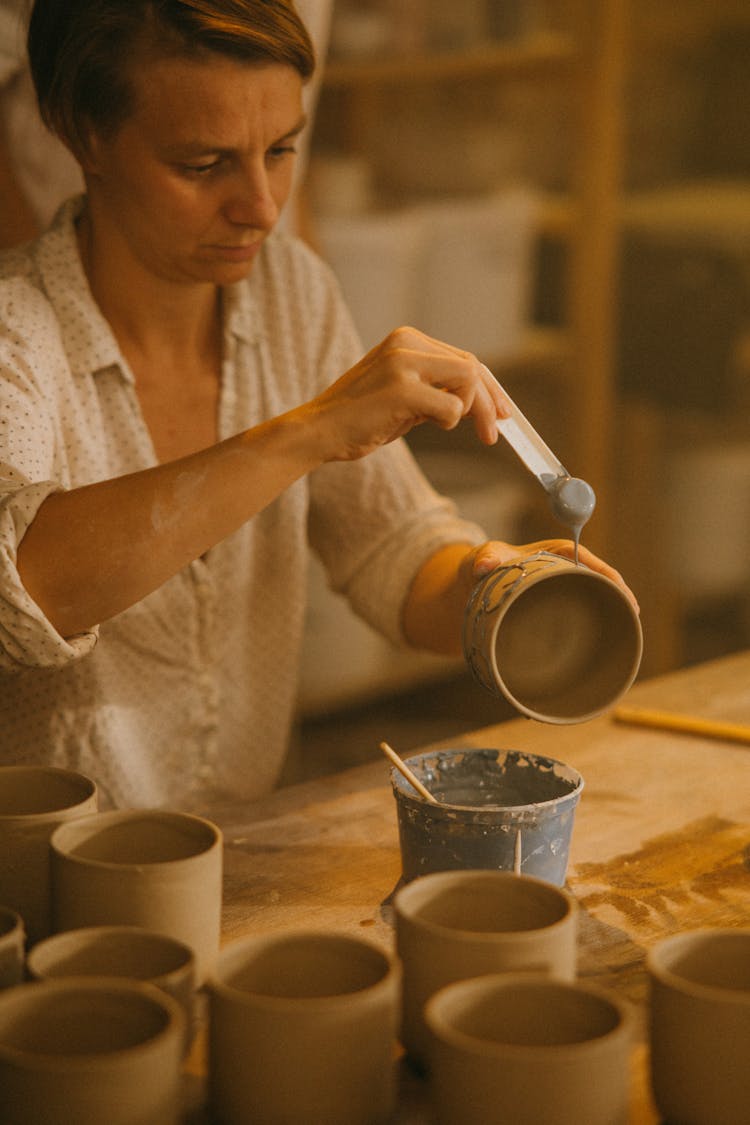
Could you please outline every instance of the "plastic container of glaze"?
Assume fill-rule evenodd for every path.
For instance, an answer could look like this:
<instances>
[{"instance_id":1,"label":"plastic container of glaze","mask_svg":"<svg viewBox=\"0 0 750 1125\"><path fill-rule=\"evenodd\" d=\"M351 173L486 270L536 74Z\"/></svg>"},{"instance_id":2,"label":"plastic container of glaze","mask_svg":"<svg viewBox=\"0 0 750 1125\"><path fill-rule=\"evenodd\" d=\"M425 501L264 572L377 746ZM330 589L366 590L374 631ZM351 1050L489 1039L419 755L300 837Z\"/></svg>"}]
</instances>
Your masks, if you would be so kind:
<instances>
[{"instance_id":1,"label":"plastic container of glaze","mask_svg":"<svg viewBox=\"0 0 750 1125\"><path fill-rule=\"evenodd\" d=\"M424 786L437 798L437 805L422 798L395 768L390 771L396 805L404 882L431 872L464 869L508 870L537 877L560 887L565 883L575 811L585 782L577 770L554 759L510 749L448 749L404 759Z\"/></svg>"}]
</instances>

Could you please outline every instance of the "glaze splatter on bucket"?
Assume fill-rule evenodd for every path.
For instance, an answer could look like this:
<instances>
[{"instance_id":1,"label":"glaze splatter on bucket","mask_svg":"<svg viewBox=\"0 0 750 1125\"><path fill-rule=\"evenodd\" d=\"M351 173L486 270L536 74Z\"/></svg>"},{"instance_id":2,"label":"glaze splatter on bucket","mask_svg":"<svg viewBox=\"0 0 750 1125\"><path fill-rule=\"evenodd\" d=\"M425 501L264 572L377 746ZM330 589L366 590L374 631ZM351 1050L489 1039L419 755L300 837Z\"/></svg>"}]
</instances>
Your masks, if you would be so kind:
<instances>
[{"instance_id":1,"label":"glaze splatter on bucket","mask_svg":"<svg viewBox=\"0 0 750 1125\"><path fill-rule=\"evenodd\" d=\"M396 802L404 881L430 872L461 869L519 870L559 886L564 885L575 811L584 783L578 771L556 760L514 750L479 749L475 750L445 750L405 759L409 767L437 799L437 804L426 802L395 769L390 774Z\"/></svg>"}]
</instances>

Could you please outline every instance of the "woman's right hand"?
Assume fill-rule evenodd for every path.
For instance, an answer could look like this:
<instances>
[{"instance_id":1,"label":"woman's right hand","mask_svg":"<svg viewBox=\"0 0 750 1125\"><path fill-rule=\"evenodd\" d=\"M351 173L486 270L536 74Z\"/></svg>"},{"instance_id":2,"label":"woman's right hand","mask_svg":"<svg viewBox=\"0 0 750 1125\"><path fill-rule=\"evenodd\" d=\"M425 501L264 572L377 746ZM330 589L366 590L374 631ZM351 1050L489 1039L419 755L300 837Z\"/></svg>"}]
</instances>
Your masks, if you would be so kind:
<instances>
[{"instance_id":1,"label":"woman's right hand","mask_svg":"<svg viewBox=\"0 0 750 1125\"><path fill-rule=\"evenodd\" d=\"M508 415L509 407L501 386L473 354L430 337L410 326L396 329L326 390L301 408L321 444L320 453L322 461L355 460L407 433L417 425L429 421L446 430L453 429L463 417L471 416L480 441L492 445L498 440L497 419Z\"/></svg>"}]
</instances>

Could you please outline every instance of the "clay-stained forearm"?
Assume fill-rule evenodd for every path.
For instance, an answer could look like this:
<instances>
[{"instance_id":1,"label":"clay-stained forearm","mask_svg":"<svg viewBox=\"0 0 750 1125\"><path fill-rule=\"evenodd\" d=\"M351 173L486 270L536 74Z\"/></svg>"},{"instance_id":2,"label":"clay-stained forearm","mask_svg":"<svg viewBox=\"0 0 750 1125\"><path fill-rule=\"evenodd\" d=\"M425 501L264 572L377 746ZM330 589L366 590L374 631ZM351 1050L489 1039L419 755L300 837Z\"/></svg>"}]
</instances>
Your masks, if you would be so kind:
<instances>
[{"instance_id":1,"label":"clay-stained forearm","mask_svg":"<svg viewBox=\"0 0 750 1125\"><path fill-rule=\"evenodd\" d=\"M132 606L264 508L296 480L317 466L315 446L301 411L294 411L186 458L129 475L47 497L21 542L18 553L18 572L28 592L62 636L74 636Z\"/></svg>"},{"instance_id":2,"label":"clay-stained forearm","mask_svg":"<svg viewBox=\"0 0 750 1125\"><path fill-rule=\"evenodd\" d=\"M474 557L476 551L470 544L455 544L443 548L425 562L415 577L404 605L403 624L405 637L413 647L457 657L461 652L461 634L463 615L471 591L472 581L469 559Z\"/></svg>"}]
</instances>

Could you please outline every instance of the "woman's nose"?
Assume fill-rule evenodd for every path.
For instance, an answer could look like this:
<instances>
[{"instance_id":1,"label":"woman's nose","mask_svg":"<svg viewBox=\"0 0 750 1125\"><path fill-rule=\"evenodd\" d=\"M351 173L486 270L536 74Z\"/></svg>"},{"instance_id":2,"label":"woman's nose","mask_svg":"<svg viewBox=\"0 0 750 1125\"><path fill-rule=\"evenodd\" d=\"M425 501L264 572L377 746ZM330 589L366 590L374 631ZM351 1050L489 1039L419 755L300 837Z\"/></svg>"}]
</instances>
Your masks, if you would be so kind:
<instances>
[{"instance_id":1,"label":"woman's nose","mask_svg":"<svg viewBox=\"0 0 750 1125\"><path fill-rule=\"evenodd\" d=\"M278 220L279 209L267 177L264 173L239 177L224 206L224 213L231 222L261 230L270 230Z\"/></svg>"}]
</instances>

